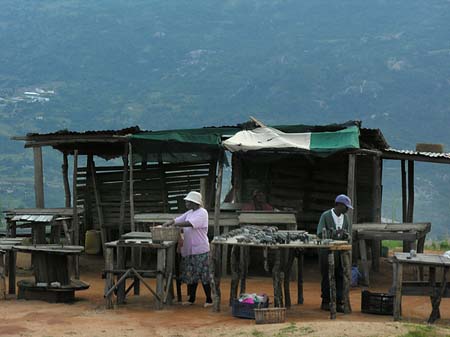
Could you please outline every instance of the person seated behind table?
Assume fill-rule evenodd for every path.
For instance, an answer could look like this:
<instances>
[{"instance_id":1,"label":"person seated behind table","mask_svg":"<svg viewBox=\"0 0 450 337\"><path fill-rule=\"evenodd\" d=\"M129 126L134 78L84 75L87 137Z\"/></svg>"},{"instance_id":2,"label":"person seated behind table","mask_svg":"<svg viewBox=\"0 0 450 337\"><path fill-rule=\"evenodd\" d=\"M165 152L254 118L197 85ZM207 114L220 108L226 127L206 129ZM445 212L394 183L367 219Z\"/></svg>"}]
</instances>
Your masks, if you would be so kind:
<instances>
[{"instance_id":1,"label":"person seated behind table","mask_svg":"<svg viewBox=\"0 0 450 337\"><path fill-rule=\"evenodd\" d=\"M182 256L181 265L181 281L187 283L189 299L182 305L191 305L195 302L197 286L199 281L202 283L206 298L205 307L211 306L212 302L208 258L210 248L207 234L208 232L208 213L202 206L202 197L200 193L192 191L184 198L188 211L178 217L163 224L163 226L183 227L184 239L183 244L180 251Z\"/></svg>"},{"instance_id":2,"label":"person seated behind table","mask_svg":"<svg viewBox=\"0 0 450 337\"><path fill-rule=\"evenodd\" d=\"M257 189L253 191L252 196L252 201L243 205L242 210L245 211L261 210L264 211L273 211L274 209L268 202L267 204L267 199L265 193L262 191Z\"/></svg>"},{"instance_id":3,"label":"person seated behind table","mask_svg":"<svg viewBox=\"0 0 450 337\"><path fill-rule=\"evenodd\" d=\"M335 206L331 209L323 212L320 218L317 230L318 237L322 239L345 240L351 241L351 222L348 217L347 213L348 209L352 209L351 200L348 196L341 194L336 197L335 202ZM328 251L325 249L320 249L319 256L320 268L322 277L321 286L321 293L322 299L321 310L329 310L330 294L330 290L328 270ZM339 252L335 252L335 271L337 312L344 312L343 301L343 269L341 263L341 256ZM324 233L326 237L322 237Z\"/></svg>"}]
</instances>

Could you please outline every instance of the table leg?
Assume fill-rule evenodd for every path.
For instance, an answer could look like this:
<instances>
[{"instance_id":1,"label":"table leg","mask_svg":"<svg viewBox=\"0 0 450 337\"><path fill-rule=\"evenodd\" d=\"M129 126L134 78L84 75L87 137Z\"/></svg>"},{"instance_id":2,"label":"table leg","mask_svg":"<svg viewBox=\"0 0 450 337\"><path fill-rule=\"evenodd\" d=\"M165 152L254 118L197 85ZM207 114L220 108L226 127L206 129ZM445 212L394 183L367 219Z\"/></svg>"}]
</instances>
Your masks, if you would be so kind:
<instances>
[{"instance_id":1,"label":"table leg","mask_svg":"<svg viewBox=\"0 0 450 337\"><path fill-rule=\"evenodd\" d=\"M288 248L284 250L285 252L285 259L284 259L286 262L284 266L284 289L285 305L286 309L291 307L290 286L290 277L294 260L294 250Z\"/></svg>"},{"instance_id":2,"label":"table leg","mask_svg":"<svg viewBox=\"0 0 450 337\"><path fill-rule=\"evenodd\" d=\"M233 245L231 250L230 263L231 278L230 289L230 296L229 305L231 306L234 300L237 299L238 286L239 280L239 273L237 259L237 252L239 248L238 246Z\"/></svg>"},{"instance_id":3,"label":"table leg","mask_svg":"<svg viewBox=\"0 0 450 337\"><path fill-rule=\"evenodd\" d=\"M298 304L302 304L304 303L303 290L303 274L304 256L304 252L302 249L298 250L297 261L298 267L297 288L298 292L297 301Z\"/></svg>"},{"instance_id":4,"label":"table leg","mask_svg":"<svg viewBox=\"0 0 450 337\"><path fill-rule=\"evenodd\" d=\"M106 295L113 286L113 281L114 275L112 272L114 269L113 254L114 256L113 248L106 248L104 252L105 264L106 275L105 282L105 293ZM113 309L112 293L105 297L105 303L106 309Z\"/></svg>"},{"instance_id":5,"label":"table leg","mask_svg":"<svg viewBox=\"0 0 450 337\"><path fill-rule=\"evenodd\" d=\"M394 261L393 265L394 285L394 292L395 296L394 301L393 315L395 321L401 320L401 310L402 290L403 268L402 264L398 263L399 262Z\"/></svg>"},{"instance_id":6,"label":"table leg","mask_svg":"<svg viewBox=\"0 0 450 337\"><path fill-rule=\"evenodd\" d=\"M6 299L6 289L5 274L5 270L4 255L3 251L0 251L0 300L2 300Z\"/></svg>"},{"instance_id":7,"label":"table leg","mask_svg":"<svg viewBox=\"0 0 450 337\"><path fill-rule=\"evenodd\" d=\"M156 287L156 292L159 297L161 300L160 301L156 300L156 308L157 310L161 310L163 308L162 301L164 294L164 277L166 262L166 258L167 252L165 248L161 248L157 249L157 266Z\"/></svg>"},{"instance_id":8,"label":"table leg","mask_svg":"<svg viewBox=\"0 0 450 337\"><path fill-rule=\"evenodd\" d=\"M351 251L342 251L341 254L341 262L343 273L343 292L344 310L344 314L348 314L352 312L350 301L350 295L351 273Z\"/></svg>"},{"instance_id":9,"label":"table leg","mask_svg":"<svg viewBox=\"0 0 450 337\"><path fill-rule=\"evenodd\" d=\"M220 312L221 296L220 284L221 280L221 269L220 262L223 261L221 256L222 250L220 250L226 246L222 246L213 244L211 245L210 260L211 262L210 267L212 267L211 274L212 291L213 299L213 312Z\"/></svg>"},{"instance_id":10,"label":"table leg","mask_svg":"<svg viewBox=\"0 0 450 337\"><path fill-rule=\"evenodd\" d=\"M242 294L246 292L246 281L248 265L248 247L242 246L240 248L240 294Z\"/></svg>"},{"instance_id":11,"label":"table leg","mask_svg":"<svg viewBox=\"0 0 450 337\"><path fill-rule=\"evenodd\" d=\"M334 253L331 249L328 252L328 264L329 270L328 272L329 276L330 298L330 319L335 319L336 317L336 291L335 270Z\"/></svg>"},{"instance_id":12,"label":"table leg","mask_svg":"<svg viewBox=\"0 0 450 337\"><path fill-rule=\"evenodd\" d=\"M117 250L117 269L124 270L125 268L125 258L126 260L125 251L126 253L125 247L122 247L118 246L116 252ZM121 304L125 303L125 296L126 282L126 278L122 283L117 285L117 304ZM118 274L117 277L117 281L121 278L123 274Z\"/></svg>"},{"instance_id":13,"label":"table leg","mask_svg":"<svg viewBox=\"0 0 450 337\"><path fill-rule=\"evenodd\" d=\"M369 267L367 257L367 253L366 244L365 240L359 240L359 244L361 260L362 267L363 271L364 285L366 285L368 287L370 283L369 280Z\"/></svg>"},{"instance_id":14,"label":"table leg","mask_svg":"<svg viewBox=\"0 0 450 337\"><path fill-rule=\"evenodd\" d=\"M9 294L11 294L15 295L16 293L16 252L12 249L8 251L8 261L9 281Z\"/></svg>"},{"instance_id":15,"label":"table leg","mask_svg":"<svg viewBox=\"0 0 450 337\"><path fill-rule=\"evenodd\" d=\"M139 247L132 247L131 250L131 265L136 269L141 269L141 257L142 249ZM135 277L134 276L133 287L134 295L140 295L140 282L139 278Z\"/></svg>"},{"instance_id":16,"label":"table leg","mask_svg":"<svg viewBox=\"0 0 450 337\"><path fill-rule=\"evenodd\" d=\"M440 319L440 313L439 308L442 297L444 294L446 289L447 283L447 275L449 268L450 267L445 267L443 271L442 279L440 288L438 293L434 292L434 297L432 303L432 312L428 320L428 323L434 323L439 317Z\"/></svg>"},{"instance_id":17,"label":"table leg","mask_svg":"<svg viewBox=\"0 0 450 337\"><path fill-rule=\"evenodd\" d=\"M281 283L281 273L280 275L281 267L281 259L280 255L281 255L280 249L275 249L274 252L274 264L272 270L273 285L274 291L274 307L283 307L283 299Z\"/></svg>"},{"instance_id":18,"label":"table leg","mask_svg":"<svg viewBox=\"0 0 450 337\"><path fill-rule=\"evenodd\" d=\"M167 261L165 271L167 283L166 281L167 290L166 288L167 295L167 299L166 303L170 305L172 304L173 299L174 295L172 277L174 274L174 269L175 249L175 244L167 249Z\"/></svg>"}]
</instances>

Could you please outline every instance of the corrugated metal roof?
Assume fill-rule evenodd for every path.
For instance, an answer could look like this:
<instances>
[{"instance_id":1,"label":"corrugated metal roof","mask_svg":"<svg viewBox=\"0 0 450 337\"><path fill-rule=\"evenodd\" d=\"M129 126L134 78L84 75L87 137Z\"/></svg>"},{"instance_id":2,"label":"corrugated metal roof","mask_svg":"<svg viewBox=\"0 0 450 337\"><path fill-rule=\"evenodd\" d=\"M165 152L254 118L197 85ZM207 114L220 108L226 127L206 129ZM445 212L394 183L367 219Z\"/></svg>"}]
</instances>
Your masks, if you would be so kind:
<instances>
[{"instance_id":1,"label":"corrugated metal roof","mask_svg":"<svg viewBox=\"0 0 450 337\"><path fill-rule=\"evenodd\" d=\"M383 156L388 159L408 159L420 161L433 161L437 162L450 163L450 153L425 152L422 152L410 150L402 150L391 148L383 150Z\"/></svg>"}]
</instances>

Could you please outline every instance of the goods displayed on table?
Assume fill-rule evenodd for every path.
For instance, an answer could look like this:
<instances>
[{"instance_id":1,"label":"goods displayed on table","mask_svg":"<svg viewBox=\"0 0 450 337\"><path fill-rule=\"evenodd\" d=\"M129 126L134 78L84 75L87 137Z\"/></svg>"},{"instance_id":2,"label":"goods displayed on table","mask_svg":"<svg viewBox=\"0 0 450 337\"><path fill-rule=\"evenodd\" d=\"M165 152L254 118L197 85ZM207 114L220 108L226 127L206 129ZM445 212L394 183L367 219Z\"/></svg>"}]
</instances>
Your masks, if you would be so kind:
<instances>
[{"instance_id":1,"label":"goods displayed on table","mask_svg":"<svg viewBox=\"0 0 450 337\"><path fill-rule=\"evenodd\" d=\"M277 227L273 226L253 226L245 226L231 231L215 238L218 241L225 241L230 238L235 238L237 242L242 243L267 244L288 244L291 242L302 242L307 243L316 236L308 234L306 231L279 231Z\"/></svg>"}]
</instances>

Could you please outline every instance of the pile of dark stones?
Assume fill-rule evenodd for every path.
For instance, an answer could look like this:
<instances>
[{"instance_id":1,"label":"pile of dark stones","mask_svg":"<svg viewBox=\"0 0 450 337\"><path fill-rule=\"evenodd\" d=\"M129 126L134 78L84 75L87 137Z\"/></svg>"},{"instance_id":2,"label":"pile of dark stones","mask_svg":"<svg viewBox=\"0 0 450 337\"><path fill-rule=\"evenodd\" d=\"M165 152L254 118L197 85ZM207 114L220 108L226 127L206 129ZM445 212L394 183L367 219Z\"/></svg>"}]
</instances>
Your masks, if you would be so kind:
<instances>
[{"instance_id":1,"label":"pile of dark stones","mask_svg":"<svg viewBox=\"0 0 450 337\"><path fill-rule=\"evenodd\" d=\"M288 244L294 241L299 242L309 242L309 236L307 232L303 231L278 231L278 228L274 226L253 226L249 225L231 231L216 238L217 241L225 241L229 238L235 238L240 243L266 244L270 245L281 244Z\"/></svg>"}]
</instances>

